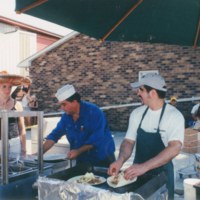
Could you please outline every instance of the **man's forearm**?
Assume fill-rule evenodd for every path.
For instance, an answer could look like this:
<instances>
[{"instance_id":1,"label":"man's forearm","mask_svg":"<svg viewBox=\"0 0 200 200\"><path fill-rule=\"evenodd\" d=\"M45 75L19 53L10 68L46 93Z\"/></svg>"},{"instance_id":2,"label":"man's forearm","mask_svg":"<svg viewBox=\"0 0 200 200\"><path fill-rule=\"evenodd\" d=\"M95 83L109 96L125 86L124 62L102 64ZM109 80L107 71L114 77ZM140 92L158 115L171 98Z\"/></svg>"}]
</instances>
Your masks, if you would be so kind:
<instances>
[{"instance_id":1,"label":"man's forearm","mask_svg":"<svg viewBox=\"0 0 200 200\"><path fill-rule=\"evenodd\" d=\"M78 149L77 149L79 153L79 155L87 151L88 151L93 148L93 145L85 145L83 146Z\"/></svg>"},{"instance_id":2,"label":"man's forearm","mask_svg":"<svg viewBox=\"0 0 200 200\"><path fill-rule=\"evenodd\" d=\"M122 162L122 163L126 162L131 155L132 153L135 142L133 141L129 141L131 140L124 139L120 147L120 151L119 153L118 160Z\"/></svg>"},{"instance_id":3,"label":"man's forearm","mask_svg":"<svg viewBox=\"0 0 200 200\"><path fill-rule=\"evenodd\" d=\"M55 143L53 140L46 140L43 145L43 153L47 152Z\"/></svg>"}]
</instances>

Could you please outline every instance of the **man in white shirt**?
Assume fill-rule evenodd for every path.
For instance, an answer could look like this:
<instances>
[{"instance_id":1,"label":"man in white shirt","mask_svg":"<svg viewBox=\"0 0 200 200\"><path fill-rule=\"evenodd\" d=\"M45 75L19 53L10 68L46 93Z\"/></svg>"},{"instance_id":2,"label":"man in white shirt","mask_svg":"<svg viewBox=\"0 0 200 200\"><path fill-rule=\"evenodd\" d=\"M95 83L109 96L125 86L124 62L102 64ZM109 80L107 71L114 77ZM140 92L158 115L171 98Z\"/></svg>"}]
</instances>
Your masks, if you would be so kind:
<instances>
[{"instance_id":1,"label":"man in white shirt","mask_svg":"<svg viewBox=\"0 0 200 200\"><path fill-rule=\"evenodd\" d=\"M183 115L172 105L165 103L165 98L167 89L165 81L162 76L155 74L148 74L143 76L140 81L131 84L132 88L137 88L137 94L140 98L143 104L143 105L133 110L130 116L128 129L125 138L120 147L120 151L118 159L109 166L108 174L113 175L117 175L120 169L127 160L131 156L134 146L136 146L135 158L133 164L125 170L124 175L125 179L132 179L135 177L139 177L145 174L154 176L159 174L164 171L168 177L167 186L169 195L169 199L174 199L174 173L172 159L179 154L182 146L184 137L185 123Z\"/></svg>"}]
</instances>

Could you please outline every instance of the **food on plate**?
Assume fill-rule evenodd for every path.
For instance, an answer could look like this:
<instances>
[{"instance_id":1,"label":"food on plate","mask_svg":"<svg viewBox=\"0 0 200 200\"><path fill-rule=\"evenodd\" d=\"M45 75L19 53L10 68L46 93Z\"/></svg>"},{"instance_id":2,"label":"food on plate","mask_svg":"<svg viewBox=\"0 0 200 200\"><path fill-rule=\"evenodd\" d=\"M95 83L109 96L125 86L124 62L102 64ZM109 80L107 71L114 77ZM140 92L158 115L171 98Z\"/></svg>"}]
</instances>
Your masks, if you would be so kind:
<instances>
[{"instance_id":1,"label":"food on plate","mask_svg":"<svg viewBox=\"0 0 200 200\"><path fill-rule=\"evenodd\" d=\"M118 176L113 176L112 181L111 179L111 183L115 184L116 186L119 182L119 176L117 175Z\"/></svg>"},{"instance_id":2,"label":"food on plate","mask_svg":"<svg viewBox=\"0 0 200 200\"><path fill-rule=\"evenodd\" d=\"M93 173L91 173L87 172L86 174L80 177L77 181L77 183L84 183L93 184L97 184L101 183L100 177L95 176Z\"/></svg>"},{"instance_id":3,"label":"food on plate","mask_svg":"<svg viewBox=\"0 0 200 200\"><path fill-rule=\"evenodd\" d=\"M107 181L106 180L105 178L100 176L96 176L92 173L87 172L85 175L81 175L73 177L68 180L70 182L76 183L80 183L92 185L96 185L101 184Z\"/></svg>"},{"instance_id":4,"label":"food on plate","mask_svg":"<svg viewBox=\"0 0 200 200\"><path fill-rule=\"evenodd\" d=\"M111 181L112 184L117 185L118 185L118 183L126 181L126 179L124 177L124 172L120 172L118 175L114 176L112 176L110 181Z\"/></svg>"},{"instance_id":5,"label":"food on plate","mask_svg":"<svg viewBox=\"0 0 200 200\"><path fill-rule=\"evenodd\" d=\"M117 176L111 176L107 178L107 181L108 185L114 188L121 187L132 183L136 181L137 179L137 177L134 178L130 180L126 180L124 177L124 172L120 172Z\"/></svg>"}]
</instances>

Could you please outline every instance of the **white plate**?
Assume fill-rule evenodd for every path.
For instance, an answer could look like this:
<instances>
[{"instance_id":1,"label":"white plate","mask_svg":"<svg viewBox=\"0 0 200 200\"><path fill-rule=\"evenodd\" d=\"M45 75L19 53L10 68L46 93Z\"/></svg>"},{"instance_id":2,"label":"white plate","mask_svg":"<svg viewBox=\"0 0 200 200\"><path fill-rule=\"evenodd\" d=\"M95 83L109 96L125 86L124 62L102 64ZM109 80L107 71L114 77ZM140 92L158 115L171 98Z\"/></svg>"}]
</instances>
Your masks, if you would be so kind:
<instances>
[{"instance_id":1,"label":"white plate","mask_svg":"<svg viewBox=\"0 0 200 200\"><path fill-rule=\"evenodd\" d=\"M47 154L43 155L43 161L50 162L61 161L67 159L67 155L65 154ZM36 160L39 158L36 156L35 160Z\"/></svg>"},{"instance_id":2,"label":"white plate","mask_svg":"<svg viewBox=\"0 0 200 200\"><path fill-rule=\"evenodd\" d=\"M131 180L127 180L123 178L124 179L118 182L120 183L116 184L114 184L110 181L114 178L111 176L107 178L107 184L111 187L116 188L124 186L132 183L136 181L137 179L137 177L135 177L135 178Z\"/></svg>"},{"instance_id":3,"label":"white plate","mask_svg":"<svg viewBox=\"0 0 200 200\"><path fill-rule=\"evenodd\" d=\"M94 175L96 176L94 177L99 179L99 182L97 183L87 183L87 182L83 184L95 185L98 185L106 182L106 179L103 177ZM85 175L79 175L81 176L76 176L71 178L67 181L72 182L78 183L79 180L81 180L79 179Z\"/></svg>"}]
</instances>

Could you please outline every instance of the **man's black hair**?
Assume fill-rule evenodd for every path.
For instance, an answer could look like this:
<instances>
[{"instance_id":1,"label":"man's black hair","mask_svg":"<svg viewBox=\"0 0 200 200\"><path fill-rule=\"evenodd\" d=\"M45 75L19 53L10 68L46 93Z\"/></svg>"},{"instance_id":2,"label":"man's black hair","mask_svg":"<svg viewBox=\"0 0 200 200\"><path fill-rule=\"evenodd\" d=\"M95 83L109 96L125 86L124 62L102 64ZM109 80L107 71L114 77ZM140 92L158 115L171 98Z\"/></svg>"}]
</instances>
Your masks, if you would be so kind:
<instances>
[{"instance_id":1,"label":"man's black hair","mask_svg":"<svg viewBox=\"0 0 200 200\"><path fill-rule=\"evenodd\" d=\"M76 101L80 103L81 99L81 98L80 94L76 92L75 94L74 94L70 97L65 100L71 102L74 100L78 100Z\"/></svg>"},{"instance_id":2,"label":"man's black hair","mask_svg":"<svg viewBox=\"0 0 200 200\"><path fill-rule=\"evenodd\" d=\"M149 86L145 85L144 84L144 88L148 91L146 92L150 92L152 89L156 90L157 94L158 94L159 98L164 99L166 96L166 91L164 91L158 90Z\"/></svg>"}]
</instances>

